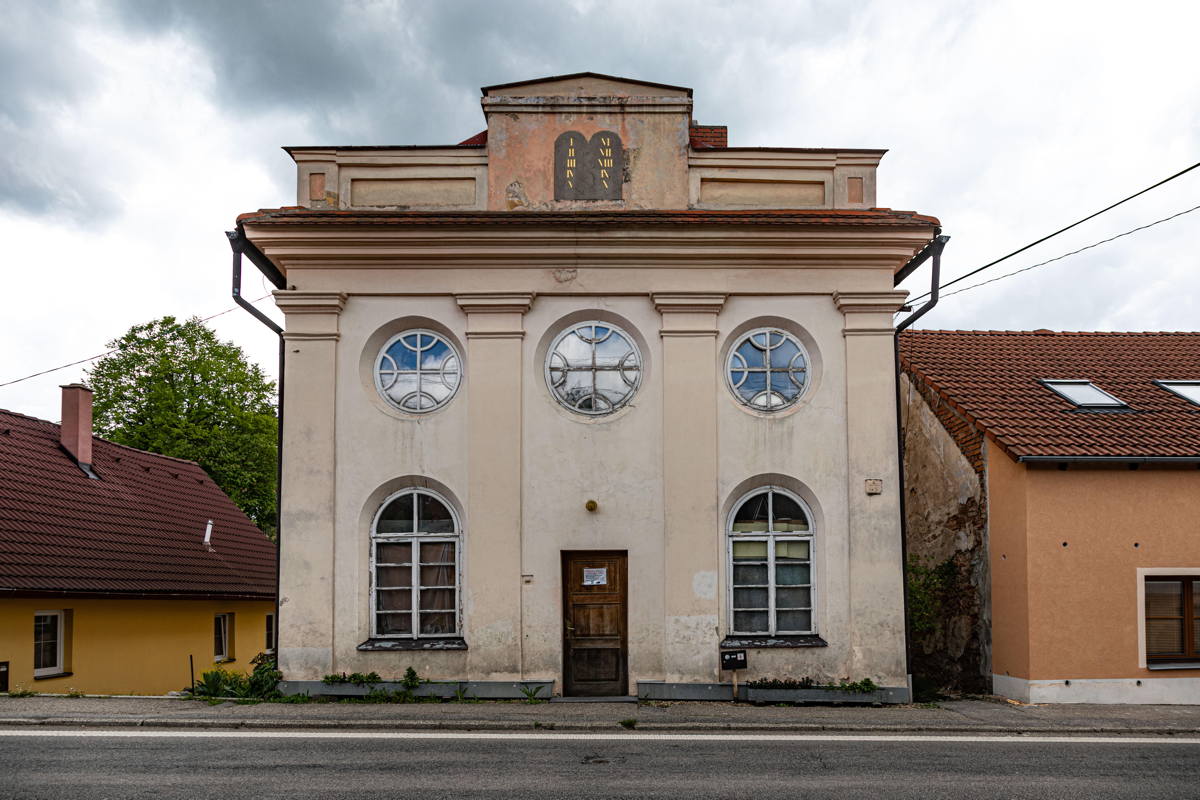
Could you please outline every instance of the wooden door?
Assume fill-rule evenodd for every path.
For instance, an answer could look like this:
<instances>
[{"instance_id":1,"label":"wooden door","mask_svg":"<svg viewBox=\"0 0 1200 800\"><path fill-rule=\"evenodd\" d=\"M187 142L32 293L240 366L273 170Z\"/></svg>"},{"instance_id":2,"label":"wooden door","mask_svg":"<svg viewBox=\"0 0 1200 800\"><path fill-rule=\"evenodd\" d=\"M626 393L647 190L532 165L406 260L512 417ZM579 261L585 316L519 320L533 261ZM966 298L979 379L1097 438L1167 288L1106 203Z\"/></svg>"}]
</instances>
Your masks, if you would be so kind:
<instances>
[{"instance_id":1,"label":"wooden door","mask_svg":"<svg viewBox=\"0 0 1200 800\"><path fill-rule=\"evenodd\" d=\"M562 556L564 596L564 694L568 696L618 696L627 694L627 557L625 551L563 551Z\"/></svg>"}]
</instances>

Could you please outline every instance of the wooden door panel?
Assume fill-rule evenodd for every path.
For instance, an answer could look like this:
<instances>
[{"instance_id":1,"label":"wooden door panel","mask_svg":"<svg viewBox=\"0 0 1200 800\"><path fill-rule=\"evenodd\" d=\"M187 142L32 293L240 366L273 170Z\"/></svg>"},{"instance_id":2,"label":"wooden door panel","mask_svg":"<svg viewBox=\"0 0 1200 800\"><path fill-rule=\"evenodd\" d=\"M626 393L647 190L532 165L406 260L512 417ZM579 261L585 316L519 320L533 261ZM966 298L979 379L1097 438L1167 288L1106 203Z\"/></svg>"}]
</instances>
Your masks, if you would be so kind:
<instances>
[{"instance_id":1,"label":"wooden door panel","mask_svg":"<svg viewBox=\"0 0 1200 800\"><path fill-rule=\"evenodd\" d=\"M612 551L563 552L564 666L564 693L568 695L598 696L627 694L627 566L625 553Z\"/></svg>"}]
</instances>

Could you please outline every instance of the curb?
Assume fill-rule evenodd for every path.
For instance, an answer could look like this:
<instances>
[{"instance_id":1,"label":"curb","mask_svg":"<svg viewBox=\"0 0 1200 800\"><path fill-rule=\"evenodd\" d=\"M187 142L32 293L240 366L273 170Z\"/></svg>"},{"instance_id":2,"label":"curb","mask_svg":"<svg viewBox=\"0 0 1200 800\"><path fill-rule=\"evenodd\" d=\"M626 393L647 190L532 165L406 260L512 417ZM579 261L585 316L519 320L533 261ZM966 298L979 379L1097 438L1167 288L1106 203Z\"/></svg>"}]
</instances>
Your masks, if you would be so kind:
<instances>
[{"instance_id":1,"label":"curb","mask_svg":"<svg viewBox=\"0 0 1200 800\"><path fill-rule=\"evenodd\" d=\"M230 730L255 730L442 731L467 731L612 732L623 728L616 722L521 722L483 720L457 721L410 720L391 722L367 720L217 720L204 718L40 717L36 718L0 718L0 729L40 727L55 728L114 728ZM821 733L1007 734L1016 737L1027 735L1123 735L1200 736L1200 727L1179 728L1087 726L1016 727L996 725L853 725L819 724L719 723L714 722L672 723L640 721L630 733L732 732Z\"/></svg>"}]
</instances>

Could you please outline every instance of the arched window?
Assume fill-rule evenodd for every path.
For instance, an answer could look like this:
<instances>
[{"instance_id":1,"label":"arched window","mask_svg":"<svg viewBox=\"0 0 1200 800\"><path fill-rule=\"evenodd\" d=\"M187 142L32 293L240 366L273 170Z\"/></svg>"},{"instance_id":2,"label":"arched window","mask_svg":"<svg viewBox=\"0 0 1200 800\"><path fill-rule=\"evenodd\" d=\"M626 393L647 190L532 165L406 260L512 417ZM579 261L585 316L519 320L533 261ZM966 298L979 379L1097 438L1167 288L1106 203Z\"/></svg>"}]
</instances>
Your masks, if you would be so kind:
<instances>
[{"instance_id":1,"label":"arched window","mask_svg":"<svg viewBox=\"0 0 1200 800\"><path fill-rule=\"evenodd\" d=\"M574 412L591 416L599 416L614 412L629 402L638 388L641 378L641 356L632 339L621 329L609 323L591 321L572 326L558 335L548 350L545 369L548 386L559 403Z\"/></svg>"},{"instance_id":2,"label":"arched window","mask_svg":"<svg viewBox=\"0 0 1200 800\"><path fill-rule=\"evenodd\" d=\"M729 571L731 592L730 627L732 633L750 635L785 635L814 633L812 564L813 544L812 515L800 499L779 487L764 487L756 490L739 501L730 517L728 532Z\"/></svg>"},{"instance_id":3,"label":"arched window","mask_svg":"<svg viewBox=\"0 0 1200 800\"><path fill-rule=\"evenodd\" d=\"M412 488L392 495L383 504L373 522L371 548L372 583L371 592L372 636L406 638L458 636L460 632L459 594L462 532L456 516L445 500L429 490Z\"/></svg>"},{"instance_id":4,"label":"arched window","mask_svg":"<svg viewBox=\"0 0 1200 800\"><path fill-rule=\"evenodd\" d=\"M727 373L728 384L739 402L755 410L769 412L779 411L796 403L803 394L807 383L808 359L803 347L797 339L789 333L778 329L762 328L746 333L729 353Z\"/></svg>"},{"instance_id":5,"label":"arched window","mask_svg":"<svg viewBox=\"0 0 1200 800\"><path fill-rule=\"evenodd\" d=\"M425 413L441 407L449 402L457 390L461 379L461 361L455 348L440 335L427 330L416 329L406 331L391 338L381 350L375 364L375 376L376 386L382 397L395 407L410 413Z\"/></svg>"}]
</instances>

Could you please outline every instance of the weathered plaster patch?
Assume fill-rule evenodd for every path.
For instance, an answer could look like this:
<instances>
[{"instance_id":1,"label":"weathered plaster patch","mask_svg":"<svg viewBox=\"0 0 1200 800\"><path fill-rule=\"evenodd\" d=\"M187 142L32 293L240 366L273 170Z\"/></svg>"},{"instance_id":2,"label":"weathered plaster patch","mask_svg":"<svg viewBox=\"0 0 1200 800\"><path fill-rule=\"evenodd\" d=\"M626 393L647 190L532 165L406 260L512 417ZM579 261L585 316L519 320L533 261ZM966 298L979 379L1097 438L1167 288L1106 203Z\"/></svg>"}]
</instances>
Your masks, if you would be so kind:
<instances>
[{"instance_id":1,"label":"weathered plaster patch","mask_svg":"<svg viewBox=\"0 0 1200 800\"><path fill-rule=\"evenodd\" d=\"M704 571L693 574L692 586L694 595L698 598L703 599L714 599L716 595L717 579L717 574L713 571Z\"/></svg>"}]
</instances>

